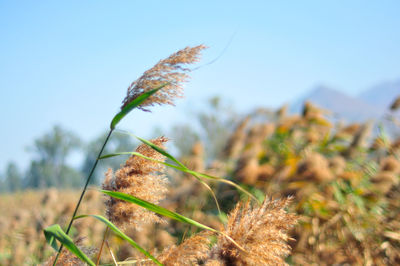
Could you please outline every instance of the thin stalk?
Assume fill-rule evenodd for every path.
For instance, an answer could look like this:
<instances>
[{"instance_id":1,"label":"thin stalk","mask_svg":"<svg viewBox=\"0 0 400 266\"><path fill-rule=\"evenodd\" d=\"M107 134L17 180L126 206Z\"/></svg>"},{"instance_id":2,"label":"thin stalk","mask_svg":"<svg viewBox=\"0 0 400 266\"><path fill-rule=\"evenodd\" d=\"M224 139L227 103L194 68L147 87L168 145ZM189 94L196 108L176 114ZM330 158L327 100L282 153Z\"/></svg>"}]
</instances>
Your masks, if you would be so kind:
<instances>
[{"instance_id":1,"label":"thin stalk","mask_svg":"<svg viewBox=\"0 0 400 266\"><path fill-rule=\"evenodd\" d=\"M118 264L112 251L109 245L108 240L105 241L108 249L112 257L113 261L115 265L119 265Z\"/></svg>"},{"instance_id":2,"label":"thin stalk","mask_svg":"<svg viewBox=\"0 0 400 266\"><path fill-rule=\"evenodd\" d=\"M113 131L111 128L105 140L93 166L89 174L84 187L81 194L78 202L76 206L66 231L67 236L72 226L72 224L76 215L83 198L86 191L91 178L98 163L100 157L111 135ZM56 257L53 263L53 266L55 266L63 247L63 244L61 244Z\"/></svg>"},{"instance_id":3,"label":"thin stalk","mask_svg":"<svg viewBox=\"0 0 400 266\"><path fill-rule=\"evenodd\" d=\"M103 247L107 237L109 231L109 227L106 227L103 237L103 238L99 252L97 257L96 266L99 265L101 255Z\"/></svg>"}]
</instances>

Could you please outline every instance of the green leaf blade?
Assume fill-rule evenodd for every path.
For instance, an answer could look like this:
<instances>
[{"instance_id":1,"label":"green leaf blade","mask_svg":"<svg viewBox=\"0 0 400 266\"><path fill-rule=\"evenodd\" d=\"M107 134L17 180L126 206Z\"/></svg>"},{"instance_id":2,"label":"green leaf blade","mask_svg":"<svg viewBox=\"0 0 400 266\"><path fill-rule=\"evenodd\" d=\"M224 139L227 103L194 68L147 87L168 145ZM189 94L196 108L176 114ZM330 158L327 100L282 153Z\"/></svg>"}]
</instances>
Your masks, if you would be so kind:
<instances>
[{"instance_id":1,"label":"green leaf blade","mask_svg":"<svg viewBox=\"0 0 400 266\"><path fill-rule=\"evenodd\" d=\"M136 204L137 205L147 209L148 210L163 216L185 223L204 229L214 232L219 232L214 229L189 218L174 212L168 210L164 208L141 199L135 197L131 195L119 192L104 190L100 190L101 192L114 198L115 198Z\"/></svg>"},{"instance_id":2,"label":"green leaf blade","mask_svg":"<svg viewBox=\"0 0 400 266\"><path fill-rule=\"evenodd\" d=\"M145 92L129 103L116 115L113 118L110 126L111 130L114 130L116 126L128 113L141 104L148 98L161 89L167 85L169 84L167 83L164 84L158 87L147 92Z\"/></svg>"},{"instance_id":3,"label":"green leaf blade","mask_svg":"<svg viewBox=\"0 0 400 266\"><path fill-rule=\"evenodd\" d=\"M180 166L184 168L186 168L186 166L184 165L173 156L166 151L166 150L161 148L149 141L145 139L141 138L137 136L134 136L143 143L149 146L153 149L159 153L163 155Z\"/></svg>"},{"instance_id":4,"label":"green leaf blade","mask_svg":"<svg viewBox=\"0 0 400 266\"><path fill-rule=\"evenodd\" d=\"M227 234L202 224L196 221L184 216L174 212L168 210L159 206L146 201L142 200L131 195L119 192L104 190L99 190L103 193L112 197L129 202L133 203L139 206L141 206L151 211L166 217L176 220L180 222L185 223L204 229L208 230L215 233L222 234L237 247L242 251L246 252L243 247L242 247Z\"/></svg>"},{"instance_id":5,"label":"green leaf blade","mask_svg":"<svg viewBox=\"0 0 400 266\"><path fill-rule=\"evenodd\" d=\"M44 229L44 234L47 242L57 251L58 251L58 246L56 242L56 240L60 241L63 245L65 247L71 252L78 257L78 258L92 266L95 266L95 263L83 252L77 247L73 241L62 229L59 224L54 224Z\"/></svg>"}]
</instances>

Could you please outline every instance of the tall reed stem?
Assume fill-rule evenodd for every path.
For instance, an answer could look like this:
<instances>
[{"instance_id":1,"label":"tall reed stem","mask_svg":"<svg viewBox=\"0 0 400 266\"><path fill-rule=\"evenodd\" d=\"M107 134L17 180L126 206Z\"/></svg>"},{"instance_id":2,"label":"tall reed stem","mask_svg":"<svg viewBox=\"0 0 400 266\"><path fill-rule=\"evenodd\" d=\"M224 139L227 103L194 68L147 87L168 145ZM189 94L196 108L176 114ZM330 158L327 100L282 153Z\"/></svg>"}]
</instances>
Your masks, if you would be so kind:
<instances>
[{"instance_id":1,"label":"tall reed stem","mask_svg":"<svg viewBox=\"0 0 400 266\"><path fill-rule=\"evenodd\" d=\"M100 157L111 135L113 131L111 128L105 140L93 166L87 178L86 182L74 211L68 226L66 233L68 235L71 228L73 222L83 198L95 169L98 163ZM61 244L56 257L53 263L53 266L55 266L63 247L63 244Z\"/></svg>"}]
</instances>

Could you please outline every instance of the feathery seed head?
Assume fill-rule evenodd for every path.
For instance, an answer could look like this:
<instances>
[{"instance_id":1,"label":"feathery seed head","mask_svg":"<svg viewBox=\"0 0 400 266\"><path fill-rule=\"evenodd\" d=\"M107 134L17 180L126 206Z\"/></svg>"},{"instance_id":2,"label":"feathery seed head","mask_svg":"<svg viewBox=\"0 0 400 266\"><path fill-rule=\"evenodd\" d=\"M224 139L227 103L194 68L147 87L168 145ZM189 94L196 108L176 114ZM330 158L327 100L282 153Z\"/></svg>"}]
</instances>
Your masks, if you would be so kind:
<instances>
[{"instance_id":1,"label":"feathery seed head","mask_svg":"<svg viewBox=\"0 0 400 266\"><path fill-rule=\"evenodd\" d=\"M336 156L330 159L329 160L329 167L333 174L337 176L341 175L345 170L346 166L346 160L341 156Z\"/></svg>"},{"instance_id":2,"label":"feathery seed head","mask_svg":"<svg viewBox=\"0 0 400 266\"><path fill-rule=\"evenodd\" d=\"M288 214L285 210L291 199L289 199L271 201L266 199L261 206L252 207L249 201L246 204L238 203L234 210L230 213L228 221L224 232L234 240L248 252L241 251L229 240L222 235L219 236L217 246L213 248L211 259L216 259L223 260L225 265L286 265L283 258L290 254L290 246L286 243L290 239L287 233L290 228L297 222L295 214Z\"/></svg>"},{"instance_id":3,"label":"feathery seed head","mask_svg":"<svg viewBox=\"0 0 400 266\"><path fill-rule=\"evenodd\" d=\"M158 258L164 265L198 265L198 261L204 260L208 256L210 240L207 237L211 234L208 232L203 232L186 239L183 243L178 246L172 246L166 249L162 253Z\"/></svg>"},{"instance_id":4,"label":"feathery seed head","mask_svg":"<svg viewBox=\"0 0 400 266\"><path fill-rule=\"evenodd\" d=\"M315 152L311 152L311 153L306 155L304 159L299 163L297 171L298 178L302 180L314 180L321 183L326 182L332 181L335 177L332 173L331 169L329 167L329 161L323 156L319 153Z\"/></svg>"},{"instance_id":5,"label":"feathery seed head","mask_svg":"<svg viewBox=\"0 0 400 266\"><path fill-rule=\"evenodd\" d=\"M387 157L382 159L381 163L381 170L383 171L387 171L392 172L395 174L399 174L400 172L400 161L393 156L389 156Z\"/></svg>"},{"instance_id":6,"label":"feathery seed head","mask_svg":"<svg viewBox=\"0 0 400 266\"><path fill-rule=\"evenodd\" d=\"M103 189L122 192L152 203L157 204L164 198L167 191L167 180L164 175L160 174L164 171L164 165L133 155L128 159L123 167L117 171L114 176L111 168L107 171L105 180L103 184ZM129 225L134 225L136 230L140 230L142 225L146 223L159 222L164 222L161 218L149 211L134 204L108 197L106 201L107 211L107 215L111 221L117 225L125 228ZM142 144L135 151L149 157L161 161L165 161L165 157L160 154L147 145ZM167 140L164 136L150 141L157 146L162 147Z\"/></svg>"},{"instance_id":7,"label":"feathery seed head","mask_svg":"<svg viewBox=\"0 0 400 266\"><path fill-rule=\"evenodd\" d=\"M381 171L371 178L371 180L375 188L379 191L384 194L388 193L393 186L398 186L399 182L397 175L392 172L388 171Z\"/></svg>"},{"instance_id":8,"label":"feathery seed head","mask_svg":"<svg viewBox=\"0 0 400 266\"><path fill-rule=\"evenodd\" d=\"M248 124L251 118L247 116L239 123L233 133L229 138L224 148L223 153L226 158L238 159L237 158L244 145L244 140L245 142L246 136L245 129Z\"/></svg>"},{"instance_id":9,"label":"feathery seed head","mask_svg":"<svg viewBox=\"0 0 400 266\"><path fill-rule=\"evenodd\" d=\"M393 102L391 106L390 107L391 110L394 111L400 108L400 96L398 96Z\"/></svg>"},{"instance_id":10,"label":"feathery seed head","mask_svg":"<svg viewBox=\"0 0 400 266\"><path fill-rule=\"evenodd\" d=\"M126 96L122 103L121 110L128 104L142 94L165 84L168 84L144 101L138 108L145 111L149 111L146 107L158 104L159 105L165 104L174 105L173 101L176 98L180 98L183 96L182 89L182 83L187 81L189 77L188 72L190 72L189 68L185 67L185 65L192 64L199 61L200 52L207 47L203 45L192 47L187 47L171 55L167 58L159 61L155 66L144 72L142 76L135 81L128 87Z\"/></svg>"}]
</instances>

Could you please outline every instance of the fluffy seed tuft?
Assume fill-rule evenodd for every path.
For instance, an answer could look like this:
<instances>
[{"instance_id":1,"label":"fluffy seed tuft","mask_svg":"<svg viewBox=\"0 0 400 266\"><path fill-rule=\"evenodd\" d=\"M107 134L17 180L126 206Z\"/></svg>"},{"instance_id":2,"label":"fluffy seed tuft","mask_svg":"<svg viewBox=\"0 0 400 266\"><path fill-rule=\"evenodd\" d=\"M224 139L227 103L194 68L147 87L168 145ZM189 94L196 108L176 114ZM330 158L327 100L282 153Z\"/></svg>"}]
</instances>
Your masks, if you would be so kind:
<instances>
[{"instance_id":1,"label":"fluffy seed tuft","mask_svg":"<svg viewBox=\"0 0 400 266\"><path fill-rule=\"evenodd\" d=\"M159 173L164 172L164 165L136 156L131 156L126 162L124 166L113 175L112 169L108 169L103 185L103 189L125 193L147 201L157 205L164 198L167 191L167 186L168 182L164 175ZM106 203L107 211L107 215L110 220L118 226L125 228L132 224L136 230L140 230L142 225L157 222L164 222L161 218L155 214L143 208L131 203L109 197L107 197ZM135 151L149 157L161 161L165 161L165 157L143 143ZM151 140L152 143L162 148L167 139L164 137Z\"/></svg>"},{"instance_id":2,"label":"fluffy seed tuft","mask_svg":"<svg viewBox=\"0 0 400 266\"><path fill-rule=\"evenodd\" d=\"M188 72L190 72L189 68L185 67L185 65L192 64L199 61L200 53L207 46L201 45L193 47L187 47L171 55L167 58L159 61L155 66L144 72L142 76L135 81L128 87L126 96L122 103L121 109L138 97L144 93L161 86L167 84L166 86L151 96L138 107L144 111L149 111L146 107L150 106L167 104L174 105L174 99L183 97L182 87L182 83L187 81L189 77Z\"/></svg>"},{"instance_id":3,"label":"fluffy seed tuft","mask_svg":"<svg viewBox=\"0 0 400 266\"><path fill-rule=\"evenodd\" d=\"M290 246L286 243L290 239L288 235L288 231L296 222L296 215L287 213L285 210L291 199L269 201L267 198L261 206L252 207L250 202L237 204L234 210L230 213L227 225L224 232L228 235L247 251L246 253L240 250L229 240L222 235L219 236L217 245L213 249L210 259L214 261L223 261L223 265L286 265L284 258L290 254Z\"/></svg>"}]
</instances>

